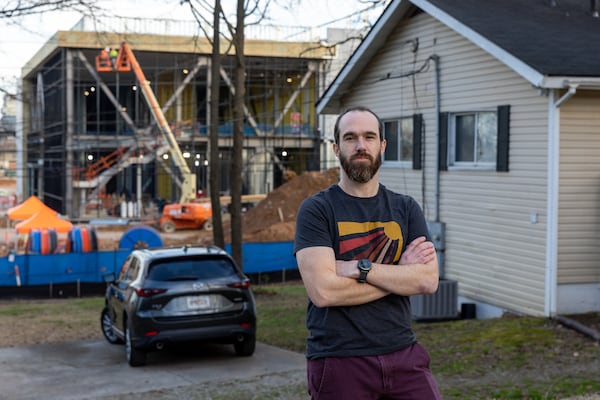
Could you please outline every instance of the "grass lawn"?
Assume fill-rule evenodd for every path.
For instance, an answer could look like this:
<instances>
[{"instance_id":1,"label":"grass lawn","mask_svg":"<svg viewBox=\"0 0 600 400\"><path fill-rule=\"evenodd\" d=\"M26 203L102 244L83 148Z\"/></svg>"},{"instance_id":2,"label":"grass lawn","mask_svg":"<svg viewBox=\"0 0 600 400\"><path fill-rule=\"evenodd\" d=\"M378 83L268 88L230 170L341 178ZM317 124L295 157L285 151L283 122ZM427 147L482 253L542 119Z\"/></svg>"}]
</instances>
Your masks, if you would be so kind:
<instances>
[{"instance_id":1,"label":"grass lawn","mask_svg":"<svg viewBox=\"0 0 600 400\"><path fill-rule=\"evenodd\" d=\"M445 399L558 399L576 395L600 392L600 346L590 338L567 328L548 318L518 317L510 314L501 318L480 320L473 319L441 322L413 323L418 339L428 350L432 360L431 365ZM283 285L265 285L254 288L257 295L259 320L258 340L296 351L304 351L307 332L304 324L307 298L303 286L299 284Z\"/></svg>"},{"instance_id":2,"label":"grass lawn","mask_svg":"<svg viewBox=\"0 0 600 400\"><path fill-rule=\"evenodd\" d=\"M600 348L599 343L573 330L564 327L552 319L507 315L501 318L481 320L473 319L413 324L418 339L428 350L432 358L431 366L445 399L559 399L582 394L600 393ZM0 347L86 339L101 339L99 316L103 303L103 297L43 300L0 300ZM258 317L257 339L265 343L299 352L304 352L306 335L305 318L307 299L306 293L300 281L286 284L254 285ZM289 387L278 388L279 396L254 393L261 399L306 399L305 384L296 384ZM237 392L226 394L221 389L211 394L211 399L239 399ZM154 397L147 393L143 399L166 398L163 392ZM264 391L273 391L272 387Z\"/></svg>"}]
</instances>

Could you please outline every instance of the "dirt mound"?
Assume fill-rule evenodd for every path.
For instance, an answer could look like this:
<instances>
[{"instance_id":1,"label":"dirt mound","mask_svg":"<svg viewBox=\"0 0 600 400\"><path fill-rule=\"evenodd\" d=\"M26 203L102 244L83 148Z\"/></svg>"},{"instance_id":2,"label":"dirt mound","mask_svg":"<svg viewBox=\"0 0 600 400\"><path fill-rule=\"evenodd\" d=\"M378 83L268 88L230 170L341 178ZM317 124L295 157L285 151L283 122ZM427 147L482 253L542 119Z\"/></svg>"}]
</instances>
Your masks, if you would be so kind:
<instances>
[{"instance_id":1,"label":"dirt mound","mask_svg":"<svg viewBox=\"0 0 600 400\"><path fill-rule=\"evenodd\" d=\"M289 241L294 239L296 215L302 201L308 197L338 182L339 178L339 168L335 167L324 172L309 171L294 177L284 184L268 194L266 198L245 213L243 224L244 240L256 242Z\"/></svg>"},{"instance_id":2,"label":"dirt mound","mask_svg":"<svg viewBox=\"0 0 600 400\"><path fill-rule=\"evenodd\" d=\"M288 181L270 193L254 207L250 208L244 215L243 222L243 242L269 242L290 241L294 240L296 215L302 201L308 197L338 182L339 178L339 168L336 167L324 172L310 171L296 176L288 174ZM204 230L182 230L168 234L159 232L165 246L171 246L183 244L213 244L213 232ZM99 240L99 246L101 250L107 250L116 249L122 236L132 226L116 226L96 227ZM231 242L231 227L228 215L223 215L223 231L226 244Z\"/></svg>"}]
</instances>

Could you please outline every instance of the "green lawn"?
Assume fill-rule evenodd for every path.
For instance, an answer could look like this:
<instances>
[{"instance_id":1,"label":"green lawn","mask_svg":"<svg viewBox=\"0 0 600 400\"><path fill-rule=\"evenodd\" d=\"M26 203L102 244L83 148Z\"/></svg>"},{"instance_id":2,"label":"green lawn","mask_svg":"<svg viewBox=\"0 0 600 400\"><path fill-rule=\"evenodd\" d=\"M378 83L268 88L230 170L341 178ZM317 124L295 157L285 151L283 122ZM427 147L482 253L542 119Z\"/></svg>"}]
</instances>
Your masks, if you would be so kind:
<instances>
[{"instance_id":1,"label":"green lawn","mask_svg":"<svg viewBox=\"0 0 600 400\"><path fill-rule=\"evenodd\" d=\"M600 346L591 339L546 318L520 317L509 315L502 318L481 320L474 319L413 324L418 340L429 350L432 361L431 365L445 399L558 399L576 395L600 392ZM299 284L265 285L255 287L258 312L258 340L296 351L303 351L307 332L304 324L307 299L303 286Z\"/></svg>"},{"instance_id":2,"label":"green lawn","mask_svg":"<svg viewBox=\"0 0 600 400\"><path fill-rule=\"evenodd\" d=\"M507 315L501 318L481 320L474 319L413 324L418 339L429 351L432 361L431 366L445 399L561 399L575 395L600 393L600 345L588 337L562 326L552 319ZM14 332L41 333L43 338L58 340L100 339L99 313L103 305L103 297L74 299L0 301L0 346L19 345L5 341L19 339L27 340L36 338L15 337ZM304 351L307 332L305 325L307 295L300 282L284 284L266 284L253 286L256 297L258 318L257 338L261 342L299 352ZM265 392L255 393L253 399L306 400L306 389L304 383L275 388L265 388ZM220 389L211 393L211 399L246 398L232 388L227 394ZM166 394L162 392L153 396L146 394L144 399L165 399ZM22 341L22 345L36 342ZM274 391L280 394L267 394Z\"/></svg>"}]
</instances>

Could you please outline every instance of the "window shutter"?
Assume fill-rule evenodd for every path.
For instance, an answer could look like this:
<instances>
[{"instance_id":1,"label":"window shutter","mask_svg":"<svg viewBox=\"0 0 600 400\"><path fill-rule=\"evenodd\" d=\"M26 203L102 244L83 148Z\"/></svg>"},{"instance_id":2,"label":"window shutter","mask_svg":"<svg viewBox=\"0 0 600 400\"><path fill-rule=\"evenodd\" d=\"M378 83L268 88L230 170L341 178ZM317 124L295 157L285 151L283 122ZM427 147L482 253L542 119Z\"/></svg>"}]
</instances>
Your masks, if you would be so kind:
<instances>
[{"instance_id":1,"label":"window shutter","mask_svg":"<svg viewBox=\"0 0 600 400\"><path fill-rule=\"evenodd\" d=\"M422 170L422 114L414 114L413 117L413 163L412 170Z\"/></svg>"},{"instance_id":2,"label":"window shutter","mask_svg":"<svg viewBox=\"0 0 600 400\"><path fill-rule=\"evenodd\" d=\"M439 118L439 146L438 150L439 170L442 171L448 171L448 151L447 147L448 137L448 113L440 113Z\"/></svg>"},{"instance_id":3,"label":"window shutter","mask_svg":"<svg viewBox=\"0 0 600 400\"><path fill-rule=\"evenodd\" d=\"M509 137L510 115L510 105L503 105L498 107L497 114L497 152L496 171L501 172L509 172Z\"/></svg>"}]
</instances>

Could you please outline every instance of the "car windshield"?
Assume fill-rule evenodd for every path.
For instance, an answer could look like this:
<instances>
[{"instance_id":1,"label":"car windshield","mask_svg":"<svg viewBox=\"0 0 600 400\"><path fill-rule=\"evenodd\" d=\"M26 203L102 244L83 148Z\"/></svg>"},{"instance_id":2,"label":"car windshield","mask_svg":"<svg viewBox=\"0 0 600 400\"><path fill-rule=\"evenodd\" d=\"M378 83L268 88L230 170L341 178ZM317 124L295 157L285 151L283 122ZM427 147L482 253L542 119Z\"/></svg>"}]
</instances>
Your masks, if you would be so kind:
<instances>
[{"instance_id":1,"label":"car windshield","mask_svg":"<svg viewBox=\"0 0 600 400\"><path fill-rule=\"evenodd\" d=\"M225 258L174 258L168 259L158 260L151 264L149 269L148 276L148 280L161 281L196 280L213 279L236 275L236 271L232 262Z\"/></svg>"}]
</instances>

